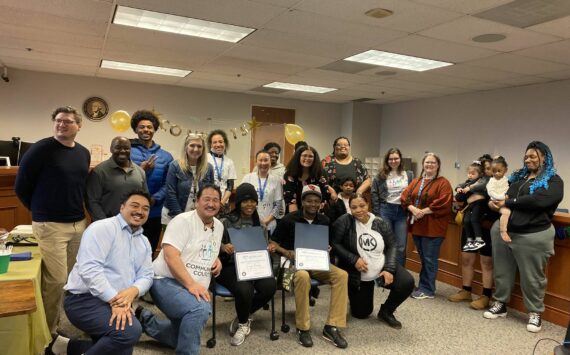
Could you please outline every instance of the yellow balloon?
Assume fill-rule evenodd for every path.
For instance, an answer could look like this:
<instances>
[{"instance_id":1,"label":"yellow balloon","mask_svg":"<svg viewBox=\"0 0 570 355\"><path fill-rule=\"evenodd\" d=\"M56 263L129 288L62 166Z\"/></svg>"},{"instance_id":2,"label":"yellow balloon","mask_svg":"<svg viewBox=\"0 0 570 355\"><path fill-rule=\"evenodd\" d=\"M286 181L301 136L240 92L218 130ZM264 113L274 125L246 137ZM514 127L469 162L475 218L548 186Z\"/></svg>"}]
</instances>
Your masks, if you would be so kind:
<instances>
[{"instance_id":1,"label":"yellow balloon","mask_svg":"<svg viewBox=\"0 0 570 355\"><path fill-rule=\"evenodd\" d=\"M305 138L305 134L303 128L295 124L286 124L285 127L285 137L288 142L293 145L300 141L303 141Z\"/></svg>"},{"instance_id":2,"label":"yellow balloon","mask_svg":"<svg viewBox=\"0 0 570 355\"><path fill-rule=\"evenodd\" d=\"M121 110L113 113L112 114L110 118L110 122L113 129L118 132L123 132L127 130L130 126L131 117L130 116L128 112Z\"/></svg>"}]
</instances>

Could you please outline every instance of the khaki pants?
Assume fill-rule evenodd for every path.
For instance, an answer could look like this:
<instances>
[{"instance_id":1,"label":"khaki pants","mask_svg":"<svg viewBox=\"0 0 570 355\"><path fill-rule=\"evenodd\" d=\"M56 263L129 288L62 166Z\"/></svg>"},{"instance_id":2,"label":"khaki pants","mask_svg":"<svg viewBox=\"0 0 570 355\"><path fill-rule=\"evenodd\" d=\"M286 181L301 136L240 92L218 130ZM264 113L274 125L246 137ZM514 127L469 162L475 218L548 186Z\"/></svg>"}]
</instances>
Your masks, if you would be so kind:
<instances>
[{"instance_id":1,"label":"khaki pants","mask_svg":"<svg viewBox=\"0 0 570 355\"><path fill-rule=\"evenodd\" d=\"M51 333L55 335L58 324L61 310L63 295L63 287L67 281L67 277L75 264L82 234L86 227L87 222L84 220L72 223L42 222L32 222L33 231L38 242L42 259L42 279L41 281L43 302L46 315L46 319Z\"/></svg>"},{"instance_id":2,"label":"khaki pants","mask_svg":"<svg viewBox=\"0 0 570 355\"><path fill-rule=\"evenodd\" d=\"M331 264L330 271L308 271L300 270L295 273L294 278L294 290L296 305L296 327L301 330L310 330L310 324L309 305L310 279L313 278L323 283L331 285L331 293L328 317L325 324L337 327L346 327L348 295L347 286L348 280L348 276L347 272Z\"/></svg>"}]
</instances>

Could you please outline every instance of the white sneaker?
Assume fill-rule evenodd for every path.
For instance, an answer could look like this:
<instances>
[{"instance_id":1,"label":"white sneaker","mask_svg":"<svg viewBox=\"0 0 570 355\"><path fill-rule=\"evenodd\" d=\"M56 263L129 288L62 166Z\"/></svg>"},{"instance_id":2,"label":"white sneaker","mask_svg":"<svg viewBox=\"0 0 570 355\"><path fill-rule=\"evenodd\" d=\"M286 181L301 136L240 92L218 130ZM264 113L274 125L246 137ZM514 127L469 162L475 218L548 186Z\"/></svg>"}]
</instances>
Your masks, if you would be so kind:
<instances>
[{"instance_id":1,"label":"white sneaker","mask_svg":"<svg viewBox=\"0 0 570 355\"><path fill-rule=\"evenodd\" d=\"M244 324L238 324L238 328L231 340L231 345L235 346L239 346L240 345L244 342L246 337L250 334L251 330L250 325L251 322L248 319L248 322Z\"/></svg>"},{"instance_id":2,"label":"white sneaker","mask_svg":"<svg viewBox=\"0 0 570 355\"><path fill-rule=\"evenodd\" d=\"M531 312L529 314L529 318L527 326L527 330L530 332L536 333L540 331L542 322L541 321L541 316L539 313Z\"/></svg>"}]
</instances>

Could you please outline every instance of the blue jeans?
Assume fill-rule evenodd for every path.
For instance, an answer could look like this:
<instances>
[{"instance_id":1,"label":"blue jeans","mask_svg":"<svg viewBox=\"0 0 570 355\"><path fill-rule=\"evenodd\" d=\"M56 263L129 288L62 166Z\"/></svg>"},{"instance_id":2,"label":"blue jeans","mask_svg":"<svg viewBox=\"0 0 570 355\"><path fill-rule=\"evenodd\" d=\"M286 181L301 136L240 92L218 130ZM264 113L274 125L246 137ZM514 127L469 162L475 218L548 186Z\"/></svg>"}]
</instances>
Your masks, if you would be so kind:
<instances>
[{"instance_id":1,"label":"blue jeans","mask_svg":"<svg viewBox=\"0 0 570 355\"><path fill-rule=\"evenodd\" d=\"M86 355L99 354L106 354L129 355L133 353L133 347L138 341L142 333L141 323L134 317L132 317L132 326L126 325L124 330L115 330L115 321L110 327L109 322L112 314L110 305L98 298L87 293L85 294L69 294L65 296L64 305L65 312L70 322L77 328L88 334L92 339L92 341L77 340L73 339L68 344L67 353L71 355L88 354Z\"/></svg>"},{"instance_id":2,"label":"blue jeans","mask_svg":"<svg viewBox=\"0 0 570 355\"><path fill-rule=\"evenodd\" d=\"M421 291L431 296L435 295L436 285L436 278L438 270L438 261L441 244L443 243L444 239L443 237L428 237L413 235L414 242L422 263L418 288Z\"/></svg>"},{"instance_id":3,"label":"blue jeans","mask_svg":"<svg viewBox=\"0 0 570 355\"><path fill-rule=\"evenodd\" d=\"M152 298L156 305L169 319L160 319L148 310L144 310L141 314L144 332L160 342L176 349L176 354L181 355L199 354L200 350L200 339L201 333L209 317L211 311L211 307L209 302L202 300L198 301L195 296L189 293L176 279L167 278L155 279L150 291Z\"/></svg>"},{"instance_id":4,"label":"blue jeans","mask_svg":"<svg viewBox=\"0 0 570 355\"><path fill-rule=\"evenodd\" d=\"M384 221L389 223L394 234L397 250L397 261L400 265L405 266L406 256L407 232L407 214L404 210L401 205L386 203L381 203L380 216Z\"/></svg>"}]
</instances>

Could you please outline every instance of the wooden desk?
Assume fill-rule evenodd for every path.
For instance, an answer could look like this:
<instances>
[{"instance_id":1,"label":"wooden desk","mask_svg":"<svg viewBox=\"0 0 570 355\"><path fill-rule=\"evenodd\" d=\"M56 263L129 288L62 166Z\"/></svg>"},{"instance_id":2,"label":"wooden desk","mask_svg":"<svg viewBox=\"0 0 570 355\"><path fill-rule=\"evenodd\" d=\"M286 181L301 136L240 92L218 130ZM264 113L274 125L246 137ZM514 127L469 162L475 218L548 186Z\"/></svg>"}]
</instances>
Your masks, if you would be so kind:
<instances>
[{"instance_id":1,"label":"wooden desk","mask_svg":"<svg viewBox=\"0 0 570 355\"><path fill-rule=\"evenodd\" d=\"M37 310L33 284L32 280L20 280L16 281L8 281L0 282L0 301L0 317L6 317L31 313Z\"/></svg>"}]
</instances>

